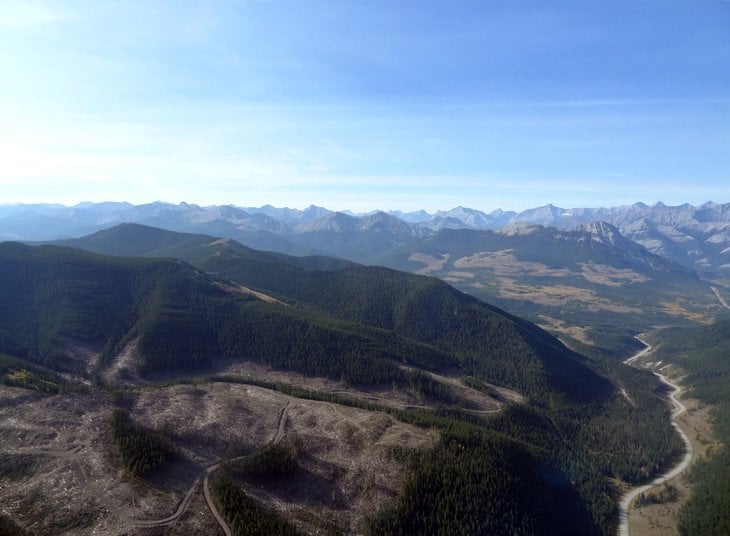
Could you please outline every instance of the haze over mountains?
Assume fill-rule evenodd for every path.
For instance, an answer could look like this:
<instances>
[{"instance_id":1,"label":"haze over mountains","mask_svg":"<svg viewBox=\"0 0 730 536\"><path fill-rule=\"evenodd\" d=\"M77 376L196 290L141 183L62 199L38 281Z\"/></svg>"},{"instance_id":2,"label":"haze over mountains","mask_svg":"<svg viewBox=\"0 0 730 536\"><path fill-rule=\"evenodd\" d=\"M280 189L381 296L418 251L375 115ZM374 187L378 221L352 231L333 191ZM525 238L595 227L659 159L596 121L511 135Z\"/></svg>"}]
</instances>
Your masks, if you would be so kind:
<instances>
[{"instance_id":1,"label":"haze over mountains","mask_svg":"<svg viewBox=\"0 0 730 536\"><path fill-rule=\"evenodd\" d=\"M271 207L200 206L184 203L179 204L157 203L136 206L128 203L84 203L71 207L59 205L9 205L0 207L0 240L48 240L77 237L121 223L133 222L177 231L201 233L232 238L250 247L296 255L325 254L368 263L377 262L396 247L434 236L447 229L491 230L531 224L566 229L597 221L611 223L625 237L645 247L650 251L697 271L730 273L730 203L720 204L709 202L699 206L688 205L668 206L660 203L650 206L640 203L629 206L609 208L580 208L566 209L549 205L519 212L497 210L491 213L460 207L431 214L424 211L357 214L331 211L321 207L311 206L304 210Z\"/></svg>"}]
</instances>

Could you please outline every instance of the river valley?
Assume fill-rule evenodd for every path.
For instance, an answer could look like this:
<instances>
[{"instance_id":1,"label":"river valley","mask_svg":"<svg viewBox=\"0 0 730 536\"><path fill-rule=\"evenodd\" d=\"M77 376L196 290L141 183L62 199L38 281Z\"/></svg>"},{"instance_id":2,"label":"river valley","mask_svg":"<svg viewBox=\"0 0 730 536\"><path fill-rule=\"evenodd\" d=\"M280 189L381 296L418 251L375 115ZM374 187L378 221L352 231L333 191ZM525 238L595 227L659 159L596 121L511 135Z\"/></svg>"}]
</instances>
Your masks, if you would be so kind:
<instances>
[{"instance_id":1,"label":"river valley","mask_svg":"<svg viewBox=\"0 0 730 536\"><path fill-rule=\"evenodd\" d=\"M690 489L682 476L687 470L704 452L711 438L711 431L708 421L710 408L691 398L680 399L685 390L677 380L668 378L668 365L643 359L650 355L653 349L647 342L639 338L646 347L624 362L630 366L639 366L650 370L671 389L669 400L673 407L671 415L673 425L677 430L685 444L684 455L671 467L648 483L628 490L621 499L619 507L619 526L618 535L623 536L647 536L677 534L676 521L677 513L688 497ZM669 482L677 491L677 497L673 501L637 505L634 500L641 494L650 494Z\"/></svg>"}]
</instances>

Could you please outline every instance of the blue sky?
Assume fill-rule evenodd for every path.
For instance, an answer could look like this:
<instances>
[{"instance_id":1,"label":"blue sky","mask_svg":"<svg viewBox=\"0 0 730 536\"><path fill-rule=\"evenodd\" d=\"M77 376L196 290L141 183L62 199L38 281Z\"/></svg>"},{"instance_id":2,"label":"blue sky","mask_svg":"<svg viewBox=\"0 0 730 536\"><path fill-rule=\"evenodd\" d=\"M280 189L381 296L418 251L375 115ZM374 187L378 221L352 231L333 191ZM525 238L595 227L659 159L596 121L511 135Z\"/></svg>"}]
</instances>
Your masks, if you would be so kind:
<instances>
[{"instance_id":1,"label":"blue sky","mask_svg":"<svg viewBox=\"0 0 730 536\"><path fill-rule=\"evenodd\" d=\"M0 203L125 200L137 203L156 200L303 207L313 203L335 209L446 209L459 205L485 210L527 208L550 203L565 207L622 205L637 201L675 203L730 202L730 1L448 1L123 1L0 1Z\"/></svg>"}]
</instances>

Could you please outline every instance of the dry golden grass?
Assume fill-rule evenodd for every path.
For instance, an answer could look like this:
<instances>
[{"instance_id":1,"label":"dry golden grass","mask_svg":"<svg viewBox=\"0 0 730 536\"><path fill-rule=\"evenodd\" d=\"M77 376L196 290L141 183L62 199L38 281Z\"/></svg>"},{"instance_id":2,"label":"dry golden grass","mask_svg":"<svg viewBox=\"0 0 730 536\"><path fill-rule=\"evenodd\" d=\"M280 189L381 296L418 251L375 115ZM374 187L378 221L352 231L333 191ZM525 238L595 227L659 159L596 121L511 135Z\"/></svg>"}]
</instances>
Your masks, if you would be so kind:
<instances>
[{"instance_id":1,"label":"dry golden grass","mask_svg":"<svg viewBox=\"0 0 730 536\"><path fill-rule=\"evenodd\" d=\"M458 269L463 269L486 268L491 269L497 276L538 276L565 277L573 275L575 273L566 268L560 268L556 269L550 268L543 264L536 262L517 260L513 254L513 250L504 250L492 252L479 252L467 257L463 257L454 261L453 266Z\"/></svg>"},{"instance_id":2,"label":"dry golden grass","mask_svg":"<svg viewBox=\"0 0 730 536\"><path fill-rule=\"evenodd\" d=\"M630 283L640 283L650 281L649 278L629 269L619 269L608 265L592 263L581 263L581 275L588 281L598 284L610 286L621 286Z\"/></svg>"},{"instance_id":3,"label":"dry golden grass","mask_svg":"<svg viewBox=\"0 0 730 536\"><path fill-rule=\"evenodd\" d=\"M424 267L414 272L423 275L427 275L442 270L448 261L450 256L449 254L442 254L440 258L435 257L424 253L414 253L409 256L408 260L421 263L425 265Z\"/></svg>"},{"instance_id":4,"label":"dry golden grass","mask_svg":"<svg viewBox=\"0 0 730 536\"><path fill-rule=\"evenodd\" d=\"M538 317L540 320L539 326L548 331L565 334L585 344L591 345L595 342L590 337L590 328L580 326L568 325L564 321L545 315L541 315Z\"/></svg>"}]
</instances>

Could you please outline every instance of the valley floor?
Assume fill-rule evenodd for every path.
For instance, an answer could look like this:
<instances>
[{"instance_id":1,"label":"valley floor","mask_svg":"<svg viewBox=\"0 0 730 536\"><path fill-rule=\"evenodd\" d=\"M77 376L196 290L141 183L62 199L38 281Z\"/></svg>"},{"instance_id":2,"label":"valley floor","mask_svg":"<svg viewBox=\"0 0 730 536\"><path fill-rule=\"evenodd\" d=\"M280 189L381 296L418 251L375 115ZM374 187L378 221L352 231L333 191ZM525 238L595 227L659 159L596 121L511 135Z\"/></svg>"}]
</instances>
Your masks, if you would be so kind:
<instances>
[{"instance_id":1,"label":"valley floor","mask_svg":"<svg viewBox=\"0 0 730 536\"><path fill-rule=\"evenodd\" d=\"M669 479L661 476L652 482L662 482L651 486L646 485L627 493L631 498L627 507L627 519L622 518L619 530L619 535L648 536L664 536L677 534L677 514L690 496L690 486L686 478L688 470L699 460L705 456L712 443L712 433L710 421L711 407L696 399L685 397L686 392L677 385L681 379L673 382L665 378L665 374L670 374L672 367L658 362L648 361L652 348L648 346L625 362L635 366L642 366L660 375L664 382L677 389L670 398L676 407L672 414L674 422L692 446L680 464L671 468L666 474L674 474ZM657 496L665 485L675 489L675 496L669 500L660 500L655 503L638 504L636 497L640 488L645 496ZM626 498L622 502L623 509Z\"/></svg>"},{"instance_id":2,"label":"valley floor","mask_svg":"<svg viewBox=\"0 0 730 536\"><path fill-rule=\"evenodd\" d=\"M660 504L651 504L640 506L633 505L629 510L629 528L631 536L665 536L677 534L677 514L690 496L691 487L686 480L687 470L668 482L677 489L678 495L676 500ZM694 455L690 464L688 470L698 461L705 457L713 441L709 416L712 408L695 399L683 397L682 401L687 408L687 412L675 420L689 438L692 443Z\"/></svg>"}]
</instances>

